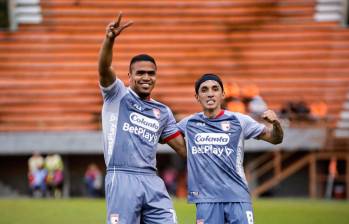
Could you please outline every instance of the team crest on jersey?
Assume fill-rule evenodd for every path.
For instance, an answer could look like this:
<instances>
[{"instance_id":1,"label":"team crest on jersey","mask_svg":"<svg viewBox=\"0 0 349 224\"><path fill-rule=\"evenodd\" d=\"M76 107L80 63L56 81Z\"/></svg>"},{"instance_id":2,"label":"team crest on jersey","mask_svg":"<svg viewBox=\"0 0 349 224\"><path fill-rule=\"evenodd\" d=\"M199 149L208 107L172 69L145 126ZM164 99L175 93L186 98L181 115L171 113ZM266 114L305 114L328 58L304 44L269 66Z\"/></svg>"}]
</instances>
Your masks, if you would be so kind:
<instances>
[{"instance_id":1,"label":"team crest on jersey","mask_svg":"<svg viewBox=\"0 0 349 224\"><path fill-rule=\"evenodd\" d=\"M204 220L202 219L198 219L200 220L197 220L196 224L204 224Z\"/></svg>"},{"instance_id":2,"label":"team crest on jersey","mask_svg":"<svg viewBox=\"0 0 349 224\"><path fill-rule=\"evenodd\" d=\"M160 110L157 108L153 108L153 112L154 116L158 119L160 118Z\"/></svg>"},{"instance_id":3,"label":"team crest on jersey","mask_svg":"<svg viewBox=\"0 0 349 224\"><path fill-rule=\"evenodd\" d=\"M221 127L223 131L228 131L230 128L230 123L228 121L225 121L221 122Z\"/></svg>"},{"instance_id":4,"label":"team crest on jersey","mask_svg":"<svg viewBox=\"0 0 349 224\"><path fill-rule=\"evenodd\" d=\"M119 224L119 214L111 214L110 217L110 223L113 224Z\"/></svg>"}]
</instances>

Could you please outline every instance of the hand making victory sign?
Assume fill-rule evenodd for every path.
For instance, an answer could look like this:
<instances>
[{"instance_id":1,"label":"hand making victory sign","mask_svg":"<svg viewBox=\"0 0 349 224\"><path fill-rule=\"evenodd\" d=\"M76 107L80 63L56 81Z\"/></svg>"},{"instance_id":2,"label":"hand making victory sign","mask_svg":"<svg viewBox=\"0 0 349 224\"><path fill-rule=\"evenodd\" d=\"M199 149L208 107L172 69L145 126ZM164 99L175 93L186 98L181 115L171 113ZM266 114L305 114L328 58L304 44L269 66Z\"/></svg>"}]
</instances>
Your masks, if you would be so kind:
<instances>
[{"instance_id":1,"label":"hand making victory sign","mask_svg":"<svg viewBox=\"0 0 349 224\"><path fill-rule=\"evenodd\" d=\"M124 29L132 25L133 23L133 21L129 21L121 25L122 13L123 12L119 12L119 14L117 20L108 24L106 31L106 33L107 37L112 39L119 35Z\"/></svg>"},{"instance_id":2,"label":"hand making victory sign","mask_svg":"<svg viewBox=\"0 0 349 224\"><path fill-rule=\"evenodd\" d=\"M113 22L109 23L106 29L106 36L100 51L100 54L98 68L100 77L100 81L101 85L105 87L110 85L114 82L116 78L116 74L113 69L112 65L113 53L113 47L115 38L125 29L133 24L133 21L129 21L123 24L121 24L122 17L122 13L120 12L117 19Z\"/></svg>"}]
</instances>

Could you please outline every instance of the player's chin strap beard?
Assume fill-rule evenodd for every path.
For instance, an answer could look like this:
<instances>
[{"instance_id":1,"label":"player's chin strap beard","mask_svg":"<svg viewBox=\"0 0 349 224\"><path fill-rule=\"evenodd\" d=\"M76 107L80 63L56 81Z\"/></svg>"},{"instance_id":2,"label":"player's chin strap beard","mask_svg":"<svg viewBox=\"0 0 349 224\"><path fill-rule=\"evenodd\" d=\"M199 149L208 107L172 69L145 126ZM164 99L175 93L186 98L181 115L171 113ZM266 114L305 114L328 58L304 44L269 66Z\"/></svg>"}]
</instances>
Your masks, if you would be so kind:
<instances>
[{"instance_id":1,"label":"player's chin strap beard","mask_svg":"<svg viewBox=\"0 0 349 224\"><path fill-rule=\"evenodd\" d=\"M149 99L150 95L151 94L146 93L142 93L138 92L137 95L142 99Z\"/></svg>"},{"instance_id":2,"label":"player's chin strap beard","mask_svg":"<svg viewBox=\"0 0 349 224\"><path fill-rule=\"evenodd\" d=\"M139 98L144 99L149 99L150 97L150 93L143 93L137 90L136 85L132 86L131 85L131 89L133 90L133 92L137 94Z\"/></svg>"}]
</instances>

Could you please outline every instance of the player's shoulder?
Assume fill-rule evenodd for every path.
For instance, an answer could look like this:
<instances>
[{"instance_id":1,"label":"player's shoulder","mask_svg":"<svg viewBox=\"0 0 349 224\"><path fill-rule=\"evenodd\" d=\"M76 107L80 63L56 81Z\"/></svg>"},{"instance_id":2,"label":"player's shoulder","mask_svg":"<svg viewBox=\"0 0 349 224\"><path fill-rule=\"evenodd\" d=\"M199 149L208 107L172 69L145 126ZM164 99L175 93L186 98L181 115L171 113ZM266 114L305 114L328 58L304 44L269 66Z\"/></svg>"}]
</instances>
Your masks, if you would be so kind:
<instances>
[{"instance_id":1,"label":"player's shoulder","mask_svg":"<svg viewBox=\"0 0 349 224\"><path fill-rule=\"evenodd\" d=\"M195 113L188 115L180 120L178 123L182 125L186 125L189 122L197 122L201 120L202 120L202 114L204 113L198 112L200 113Z\"/></svg>"},{"instance_id":2,"label":"player's shoulder","mask_svg":"<svg viewBox=\"0 0 349 224\"><path fill-rule=\"evenodd\" d=\"M120 79L115 79L114 82L107 86L102 86L100 82L99 85L103 98L105 104L111 104L115 102L116 101L120 101L126 94L127 96L127 89L124 84Z\"/></svg>"},{"instance_id":3,"label":"player's shoulder","mask_svg":"<svg viewBox=\"0 0 349 224\"><path fill-rule=\"evenodd\" d=\"M187 129L188 123L193 117L194 119L197 114L192 114L190 115L189 115L181 119L177 124L178 128L182 131L180 132L184 132Z\"/></svg>"},{"instance_id":4,"label":"player's shoulder","mask_svg":"<svg viewBox=\"0 0 349 224\"><path fill-rule=\"evenodd\" d=\"M122 80L121 80L117 78L118 79L116 79L111 83L107 86L102 86L100 82L99 85L100 89L107 91L108 91L114 88L118 88L123 87L125 88L125 86Z\"/></svg>"},{"instance_id":5,"label":"player's shoulder","mask_svg":"<svg viewBox=\"0 0 349 224\"><path fill-rule=\"evenodd\" d=\"M253 120L251 116L238 112L234 112L226 110L225 112L225 116L226 115L228 120L236 120L242 125Z\"/></svg>"},{"instance_id":6,"label":"player's shoulder","mask_svg":"<svg viewBox=\"0 0 349 224\"><path fill-rule=\"evenodd\" d=\"M169 109L169 107L163 103L156 100L152 98L149 100L154 106L155 106L159 108L160 109L161 108L165 109Z\"/></svg>"},{"instance_id":7,"label":"player's shoulder","mask_svg":"<svg viewBox=\"0 0 349 224\"><path fill-rule=\"evenodd\" d=\"M245 118L250 116L239 112L235 112L227 110L225 110L225 115L229 117L234 117L239 119L240 118Z\"/></svg>"},{"instance_id":8,"label":"player's shoulder","mask_svg":"<svg viewBox=\"0 0 349 224\"><path fill-rule=\"evenodd\" d=\"M224 114L227 119L235 119L240 117L244 115L243 114L238 112L234 112L227 110L226 111L225 109Z\"/></svg>"},{"instance_id":9,"label":"player's shoulder","mask_svg":"<svg viewBox=\"0 0 349 224\"><path fill-rule=\"evenodd\" d=\"M149 102L151 103L155 110L156 109L157 109L161 111L162 112L168 113L172 113L172 110L165 104L156 100L151 98Z\"/></svg>"},{"instance_id":10,"label":"player's shoulder","mask_svg":"<svg viewBox=\"0 0 349 224\"><path fill-rule=\"evenodd\" d=\"M186 122L193 118L199 117L198 116L199 113L195 113L193 114L188 115L180 120L182 121L180 122Z\"/></svg>"}]
</instances>

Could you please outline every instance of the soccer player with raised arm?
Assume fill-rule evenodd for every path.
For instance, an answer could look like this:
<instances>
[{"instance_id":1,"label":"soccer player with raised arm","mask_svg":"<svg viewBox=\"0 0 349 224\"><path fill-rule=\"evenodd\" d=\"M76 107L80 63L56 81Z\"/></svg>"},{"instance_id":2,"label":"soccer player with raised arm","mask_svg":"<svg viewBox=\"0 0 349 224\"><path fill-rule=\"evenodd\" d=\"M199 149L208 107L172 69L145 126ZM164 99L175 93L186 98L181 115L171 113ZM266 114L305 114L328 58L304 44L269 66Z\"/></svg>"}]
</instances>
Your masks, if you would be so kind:
<instances>
[{"instance_id":1,"label":"soccer player with raised arm","mask_svg":"<svg viewBox=\"0 0 349 224\"><path fill-rule=\"evenodd\" d=\"M116 37L126 28L132 25L131 21L121 24L121 12L118 19L107 26L106 35L100 51L99 62L99 80L104 102L102 112L102 122L104 146L104 157L107 169L105 181L107 208L107 224L114 224L172 224L176 223L176 217L172 202L160 177L156 176L156 149L159 141L167 143L182 157L186 157L186 152L184 140L178 129L173 115L168 107L150 98L151 93L155 85L157 66L154 59L150 55L141 54L132 58L129 68L129 88L125 87L124 83L117 77L112 67L113 47Z\"/></svg>"},{"instance_id":2,"label":"soccer player with raised arm","mask_svg":"<svg viewBox=\"0 0 349 224\"><path fill-rule=\"evenodd\" d=\"M243 167L244 143L245 139L253 138L260 139L275 144L281 143L283 138L283 131L276 115L272 110L266 110L262 116L266 121L268 125L258 123L249 116L239 113L221 109L221 104L224 97L224 91L222 81L217 75L211 74L205 74L195 82L196 99L201 104L203 111L185 118L178 123L179 128L185 136L187 146L188 172L188 202L196 204L196 224L253 224L253 213L249 190L245 177Z\"/></svg>"}]
</instances>

